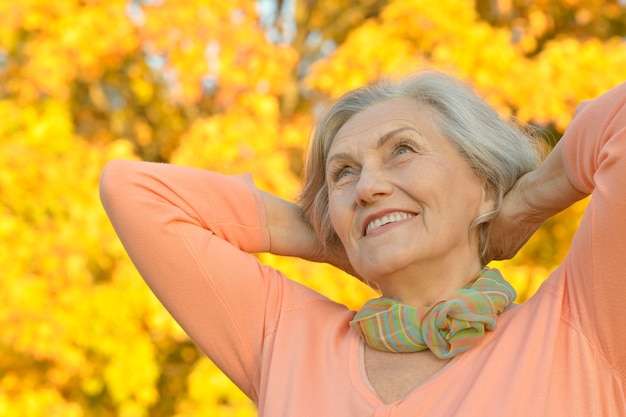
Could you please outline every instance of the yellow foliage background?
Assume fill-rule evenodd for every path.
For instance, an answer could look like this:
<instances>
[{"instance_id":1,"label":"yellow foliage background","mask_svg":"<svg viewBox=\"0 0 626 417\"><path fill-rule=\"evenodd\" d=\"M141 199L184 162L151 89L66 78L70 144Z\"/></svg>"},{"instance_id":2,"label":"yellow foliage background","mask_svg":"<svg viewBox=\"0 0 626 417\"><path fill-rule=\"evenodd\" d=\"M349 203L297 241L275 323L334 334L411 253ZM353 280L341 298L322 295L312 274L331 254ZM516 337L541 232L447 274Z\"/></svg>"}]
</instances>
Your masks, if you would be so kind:
<instances>
[{"instance_id":1,"label":"yellow foliage background","mask_svg":"<svg viewBox=\"0 0 626 417\"><path fill-rule=\"evenodd\" d=\"M185 164L228 173L252 172L259 187L290 199L299 192L303 156L314 116L320 103L382 75L397 75L424 67L441 68L469 81L506 117L513 116L535 127L552 146L566 127L577 104L626 80L626 7L623 1L585 0L534 1L512 0L398 0L234 1L189 0L0 0L0 331L0 415L25 417L134 416L255 416L254 407L188 339L143 284L113 232L98 200L98 178L104 164L112 158L129 158ZM515 286L523 303L564 256L584 207L583 201L548 222L514 260L496 263ZM373 294L368 288L332 267L261 254L261 259L326 295L356 308Z\"/></svg>"}]
</instances>

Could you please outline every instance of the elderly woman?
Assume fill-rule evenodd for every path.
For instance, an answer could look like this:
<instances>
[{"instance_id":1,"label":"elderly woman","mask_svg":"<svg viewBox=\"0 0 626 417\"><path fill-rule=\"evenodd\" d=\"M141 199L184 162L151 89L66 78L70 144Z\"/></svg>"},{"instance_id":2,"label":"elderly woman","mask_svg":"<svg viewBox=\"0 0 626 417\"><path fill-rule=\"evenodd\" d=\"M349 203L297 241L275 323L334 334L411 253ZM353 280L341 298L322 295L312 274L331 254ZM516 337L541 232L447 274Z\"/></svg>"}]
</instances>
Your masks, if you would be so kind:
<instances>
[{"instance_id":1,"label":"elderly woman","mask_svg":"<svg viewBox=\"0 0 626 417\"><path fill-rule=\"evenodd\" d=\"M104 170L101 187L103 203L132 260L153 291L200 348L257 404L261 416L586 416L626 416L626 338L618 335L626 310L626 186L626 83L583 106L559 144L540 165L534 142L503 120L466 86L437 72L426 72L398 82L383 82L351 92L338 100L318 124L307 164L306 183L298 206L256 189L248 176L231 176L178 166L113 160ZM491 259L511 257L547 218L594 192L565 262L549 276L535 296L522 305L514 305L515 292L497 270L485 266ZM285 277L281 272L263 265L250 253L267 252L334 264L381 291L382 297L367 303L356 313Z\"/></svg>"}]
</instances>

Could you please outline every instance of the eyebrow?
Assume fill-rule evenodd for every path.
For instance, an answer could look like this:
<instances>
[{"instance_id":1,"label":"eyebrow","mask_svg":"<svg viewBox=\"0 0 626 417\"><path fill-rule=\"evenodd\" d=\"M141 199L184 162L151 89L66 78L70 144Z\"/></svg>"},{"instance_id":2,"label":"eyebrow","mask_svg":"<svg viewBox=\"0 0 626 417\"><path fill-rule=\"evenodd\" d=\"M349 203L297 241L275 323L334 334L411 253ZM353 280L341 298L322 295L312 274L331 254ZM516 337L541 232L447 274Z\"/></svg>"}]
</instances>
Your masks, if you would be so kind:
<instances>
[{"instance_id":1,"label":"eyebrow","mask_svg":"<svg viewBox=\"0 0 626 417\"><path fill-rule=\"evenodd\" d=\"M377 143L377 149L383 147L386 142L394 137L400 133L407 130L411 130L415 132L419 135L421 136L421 133L414 128L412 127L404 126L393 130L381 136Z\"/></svg>"},{"instance_id":2,"label":"eyebrow","mask_svg":"<svg viewBox=\"0 0 626 417\"><path fill-rule=\"evenodd\" d=\"M416 132L417 134L421 136L421 132L412 127L403 126L388 132L381 136L377 142L376 149L383 147L385 143L402 132L409 130ZM331 156L326 162L326 166L330 165L334 160L339 159L350 159L350 155L347 153L339 153Z\"/></svg>"}]
</instances>

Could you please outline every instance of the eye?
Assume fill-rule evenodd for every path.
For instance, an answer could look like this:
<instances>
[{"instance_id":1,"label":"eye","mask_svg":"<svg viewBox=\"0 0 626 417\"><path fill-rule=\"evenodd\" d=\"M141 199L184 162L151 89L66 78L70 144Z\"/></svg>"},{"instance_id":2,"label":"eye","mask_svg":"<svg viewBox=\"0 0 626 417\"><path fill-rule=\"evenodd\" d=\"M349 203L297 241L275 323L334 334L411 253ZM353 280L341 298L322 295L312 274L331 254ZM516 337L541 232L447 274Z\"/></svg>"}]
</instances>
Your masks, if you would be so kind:
<instances>
[{"instance_id":1,"label":"eye","mask_svg":"<svg viewBox=\"0 0 626 417\"><path fill-rule=\"evenodd\" d=\"M353 167L346 165L338 165L340 166L333 167L330 171L330 179L335 183L339 182L348 178L354 173Z\"/></svg>"},{"instance_id":2,"label":"eye","mask_svg":"<svg viewBox=\"0 0 626 417\"><path fill-rule=\"evenodd\" d=\"M414 145L408 142L401 142L393 146L393 152L394 156L404 155L404 154L417 152L417 151Z\"/></svg>"},{"instance_id":3,"label":"eye","mask_svg":"<svg viewBox=\"0 0 626 417\"><path fill-rule=\"evenodd\" d=\"M328 178L330 182L335 183L350 176L351 171L349 165L336 165L328 169Z\"/></svg>"}]
</instances>

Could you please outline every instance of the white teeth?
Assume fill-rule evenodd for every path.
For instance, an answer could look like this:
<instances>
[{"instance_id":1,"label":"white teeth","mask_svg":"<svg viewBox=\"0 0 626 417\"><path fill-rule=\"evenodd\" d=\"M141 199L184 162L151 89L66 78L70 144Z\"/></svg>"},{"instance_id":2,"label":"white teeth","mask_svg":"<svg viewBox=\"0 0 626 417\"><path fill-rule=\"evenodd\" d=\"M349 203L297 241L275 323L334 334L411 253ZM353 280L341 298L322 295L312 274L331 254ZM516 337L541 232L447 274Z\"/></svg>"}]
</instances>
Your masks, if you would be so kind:
<instances>
[{"instance_id":1,"label":"white teeth","mask_svg":"<svg viewBox=\"0 0 626 417\"><path fill-rule=\"evenodd\" d=\"M372 221L367 225L366 230L366 234L372 230L386 224L395 222L407 219L413 217L414 215L408 213L402 212L393 212L376 219Z\"/></svg>"}]
</instances>

